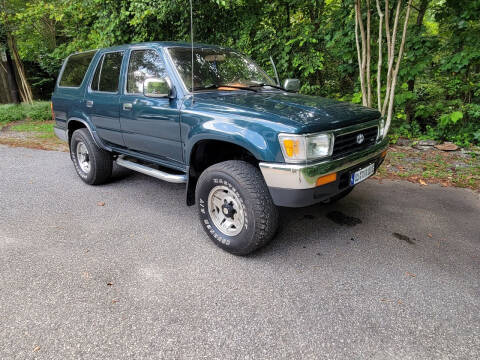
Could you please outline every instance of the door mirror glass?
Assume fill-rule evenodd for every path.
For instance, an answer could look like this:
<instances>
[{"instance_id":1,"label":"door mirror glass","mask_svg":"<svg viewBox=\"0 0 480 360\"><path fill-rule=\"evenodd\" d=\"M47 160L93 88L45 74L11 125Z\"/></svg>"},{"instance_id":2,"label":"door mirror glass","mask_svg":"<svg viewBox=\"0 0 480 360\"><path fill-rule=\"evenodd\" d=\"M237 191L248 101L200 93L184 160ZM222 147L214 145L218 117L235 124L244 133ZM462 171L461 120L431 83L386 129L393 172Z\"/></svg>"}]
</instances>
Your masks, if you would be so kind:
<instances>
[{"instance_id":1,"label":"door mirror glass","mask_svg":"<svg viewBox=\"0 0 480 360\"><path fill-rule=\"evenodd\" d=\"M298 92L300 88L300 83L299 79L287 79L284 81L283 88L289 91Z\"/></svg>"},{"instance_id":2,"label":"door mirror glass","mask_svg":"<svg viewBox=\"0 0 480 360\"><path fill-rule=\"evenodd\" d=\"M160 98L165 97L169 97L171 90L171 86L169 78L165 77L166 78L151 78L144 81L143 92L145 96L150 97Z\"/></svg>"}]
</instances>

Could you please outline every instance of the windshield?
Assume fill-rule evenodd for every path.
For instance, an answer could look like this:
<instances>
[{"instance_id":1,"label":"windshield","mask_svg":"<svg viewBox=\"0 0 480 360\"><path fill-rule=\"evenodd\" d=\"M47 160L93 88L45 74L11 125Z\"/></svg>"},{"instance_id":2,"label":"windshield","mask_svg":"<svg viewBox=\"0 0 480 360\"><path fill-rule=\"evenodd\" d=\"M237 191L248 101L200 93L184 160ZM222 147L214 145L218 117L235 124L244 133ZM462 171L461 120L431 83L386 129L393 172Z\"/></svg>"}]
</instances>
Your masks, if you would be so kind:
<instances>
[{"instance_id":1,"label":"windshield","mask_svg":"<svg viewBox=\"0 0 480 360\"><path fill-rule=\"evenodd\" d=\"M260 68L252 61L246 57L233 51L216 48L194 48L194 90L211 89L229 85L238 88L254 86L260 84L275 85L272 79ZM169 48L169 52L176 68L188 90L192 91L191 58L191 48L181 47Z\"/></svg>"}]
</instances>

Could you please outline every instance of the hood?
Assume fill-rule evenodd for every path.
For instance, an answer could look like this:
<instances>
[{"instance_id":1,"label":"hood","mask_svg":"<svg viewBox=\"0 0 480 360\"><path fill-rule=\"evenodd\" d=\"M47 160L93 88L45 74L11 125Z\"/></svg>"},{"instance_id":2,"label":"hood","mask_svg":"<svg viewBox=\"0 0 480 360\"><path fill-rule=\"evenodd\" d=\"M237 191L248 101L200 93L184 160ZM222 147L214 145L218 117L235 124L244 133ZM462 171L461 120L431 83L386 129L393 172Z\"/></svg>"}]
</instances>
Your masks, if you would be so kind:
<instances>
[{"instance_id":1,"label":"hood","mask_svg":"<svg viewBox=\"0 0 480 360\"><path fill-rule=\"evenodd\" d=\"M278 122L295 123L301 132L314 132L337 129L380 118L381 114L376 110L358 105L326 98L276 91L269 92L265 91L253 92L236 91L232 92L216 92L200 93L195 98L203 103L218 106L224 105L230 107L238 108L242 112L247 111L261 113L262 117L268 116L273 121Z\"/></svg>"}]
</instances>

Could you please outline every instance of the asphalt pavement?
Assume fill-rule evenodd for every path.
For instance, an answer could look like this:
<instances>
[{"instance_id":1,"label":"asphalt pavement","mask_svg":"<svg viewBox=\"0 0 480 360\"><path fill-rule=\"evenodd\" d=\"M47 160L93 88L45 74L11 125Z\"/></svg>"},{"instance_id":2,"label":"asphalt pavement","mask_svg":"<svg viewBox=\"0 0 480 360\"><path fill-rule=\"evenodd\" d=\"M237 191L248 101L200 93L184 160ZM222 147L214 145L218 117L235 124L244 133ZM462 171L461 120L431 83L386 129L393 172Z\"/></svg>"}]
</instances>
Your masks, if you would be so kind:
<instances>
[{"instance_id":1,"label":"asphalt pavement","mask_svg":"<svg viewBox=\"0 0 480 360\"><path fill-rule=\"evenodd\" d=\"M0 359L399 359L480 359L480 198L478 193L467 190L389 181L366 180L346 198L336 204L297 209L281 209L281 228L276 238L265 248L247 257L236 257L217 248L202 231L195 208L186 206L184 188L139 174L117 170L114 182L94 187L84 184L77 176L67 153L0 146Z\"/></svg>"}]
</instances>

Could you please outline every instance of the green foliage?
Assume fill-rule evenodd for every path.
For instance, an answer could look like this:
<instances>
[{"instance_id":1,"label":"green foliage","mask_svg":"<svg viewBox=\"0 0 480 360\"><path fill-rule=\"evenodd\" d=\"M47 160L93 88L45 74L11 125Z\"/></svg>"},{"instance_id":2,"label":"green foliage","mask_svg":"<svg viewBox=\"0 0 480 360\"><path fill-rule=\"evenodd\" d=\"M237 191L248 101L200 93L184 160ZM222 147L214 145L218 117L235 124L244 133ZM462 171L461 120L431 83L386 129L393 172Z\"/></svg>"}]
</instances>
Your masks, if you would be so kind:
<instances>
[{"instance_id":1,"label":"green foliage","mask_svg":"<svg viewBox=\"0 0 480 360\"><path fill-rule=\"evenodd\" d=\"M32 104L14 104L0 105L0 124L5 124L10 122L28 119L35 121L46 121L51 119L50 103L43 101L39 101Z\"/></svg>"},{"instance_id":2,"label":"green foliage","mask_svg":"<svg viewBox=\"0 0 480 360\"><path fill-rule=\"evenodd\" d=\"M214 0L194 1L194 41L232 47L249 55L273 77L270 56L275 60L280 78L300 78L302 93L330 97L361 104L356 47L355 42L353 1L337 0ZM461 145L480 144L480 0L413 0L404 57L399 73L392 133L394 137L403 136L454 141ZM32 86L40 98L48 99L63 59L70 53L125 43L159 40L190 41L190 17L188 0L28 0L6 0L3 12L8 20L8 30L14 34ZM374 35L372 41L372 86L376 85L377 43ZM377 34L378 18L375 5L372 1L372 34ZM6 23L0 19L0 47L5 46ZM15 119L18 114L17 109L6 114L0 110L0 119ZM418 23L419 9L426 4L425 16ZM390 1L391 15L397 2ZM386 57L386 45L383 37L384 61ZM386 75L385 65L382 69L382 80Z\"/></svg>"},{"instance_id":3,"label":"green foliage","mask_svg":"<svg viewBox=\"0 0 480 360\"><path fill-rule=\"evenodd\" d=\"M14 121L22 120L25 118L25 114L23 106L19 105L9 104L5 105L0 105L0 124L3 124Z\"/></svg>"}]
</instances>

